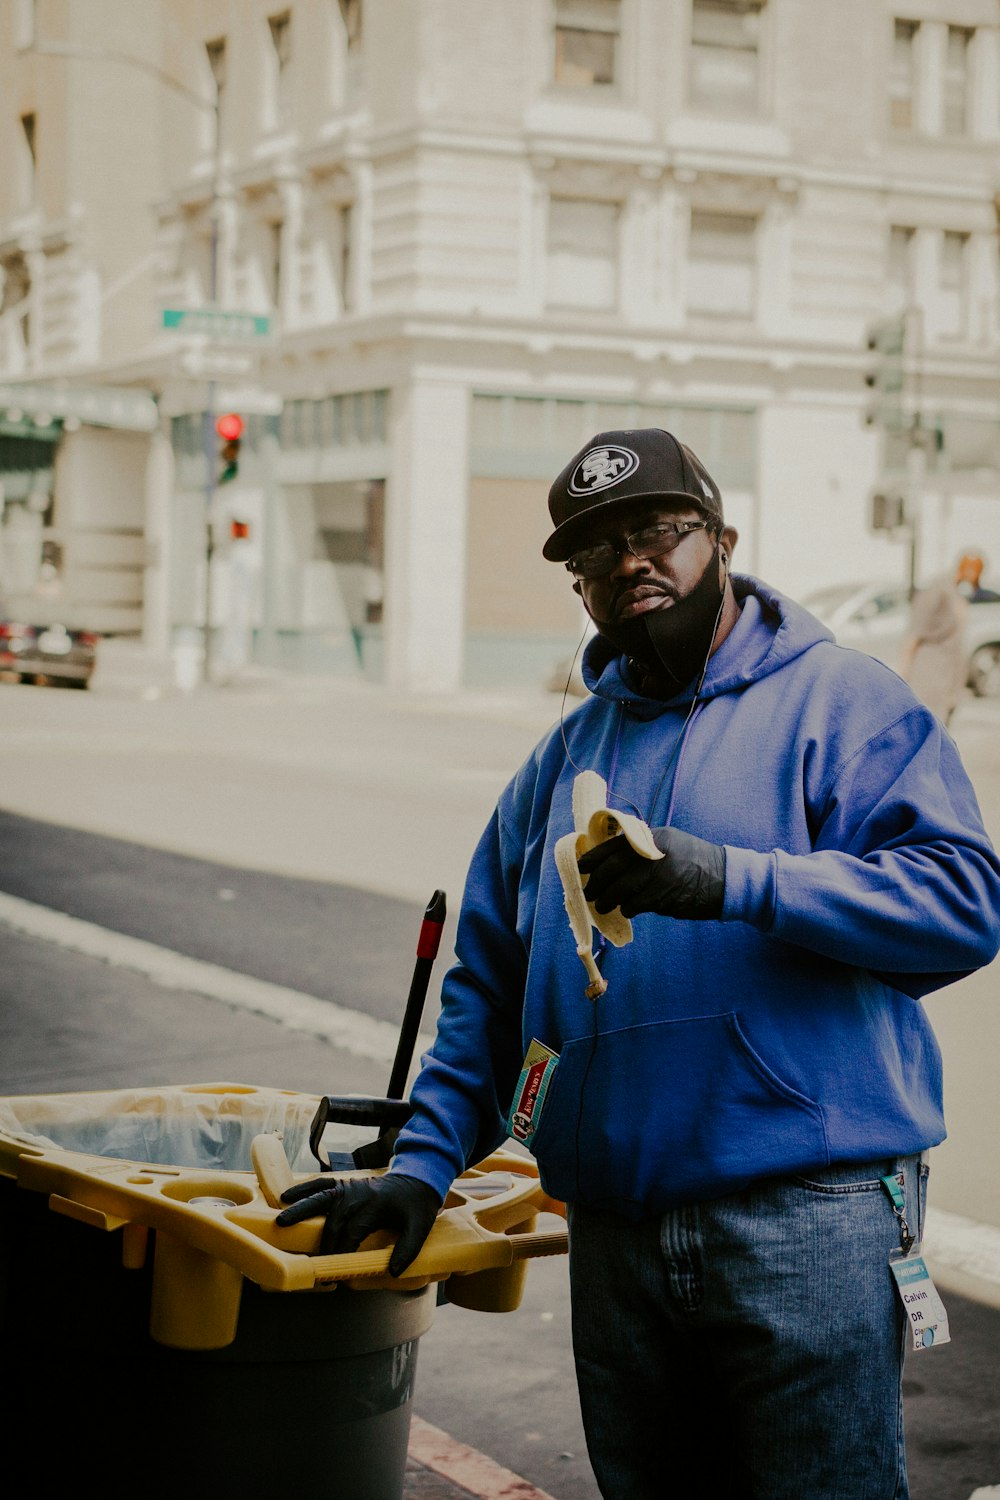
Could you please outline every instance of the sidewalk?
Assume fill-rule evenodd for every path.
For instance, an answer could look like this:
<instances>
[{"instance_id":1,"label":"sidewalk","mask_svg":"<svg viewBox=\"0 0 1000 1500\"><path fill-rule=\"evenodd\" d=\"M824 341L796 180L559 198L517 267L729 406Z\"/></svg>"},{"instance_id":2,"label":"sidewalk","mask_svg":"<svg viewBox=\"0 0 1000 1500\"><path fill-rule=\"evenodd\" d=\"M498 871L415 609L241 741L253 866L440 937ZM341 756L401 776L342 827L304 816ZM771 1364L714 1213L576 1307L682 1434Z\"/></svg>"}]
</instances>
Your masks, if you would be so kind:
<instances>
[{"instance_id":1,"label":"sidewalk","mask_svg":"<svg viewBox=\"0 0 1000 1500\"><path fill-rule=\"evenodd\" d=\"M473 1449L459 1443L442 1431L415 1416L412 1422L403 1500L486 1500L553 1500L550 1496Z\"/></svg>"}]
</instances>

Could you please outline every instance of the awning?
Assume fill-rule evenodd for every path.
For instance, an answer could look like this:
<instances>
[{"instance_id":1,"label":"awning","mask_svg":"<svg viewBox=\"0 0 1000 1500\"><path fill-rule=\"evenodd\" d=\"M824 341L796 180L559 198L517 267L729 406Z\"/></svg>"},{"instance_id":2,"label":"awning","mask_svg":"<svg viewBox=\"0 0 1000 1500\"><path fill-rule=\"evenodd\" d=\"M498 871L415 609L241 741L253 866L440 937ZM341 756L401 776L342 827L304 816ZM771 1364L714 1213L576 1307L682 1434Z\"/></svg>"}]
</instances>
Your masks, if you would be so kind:
<instances>
[{"instance_id":1,"label":"awning","mask_svg":"<svg viewBox=\"0 0 1000 1500\"><path fill-rule=\"evenodd\" d=\"M3 382L0 386L0 422L9 434L14 428L19 435L43 436L52 427L81 424L138 432L152 432L160 425L156 401L147 391L107 386L75 386L61 383Z\"/></svg>"}]
</instances>

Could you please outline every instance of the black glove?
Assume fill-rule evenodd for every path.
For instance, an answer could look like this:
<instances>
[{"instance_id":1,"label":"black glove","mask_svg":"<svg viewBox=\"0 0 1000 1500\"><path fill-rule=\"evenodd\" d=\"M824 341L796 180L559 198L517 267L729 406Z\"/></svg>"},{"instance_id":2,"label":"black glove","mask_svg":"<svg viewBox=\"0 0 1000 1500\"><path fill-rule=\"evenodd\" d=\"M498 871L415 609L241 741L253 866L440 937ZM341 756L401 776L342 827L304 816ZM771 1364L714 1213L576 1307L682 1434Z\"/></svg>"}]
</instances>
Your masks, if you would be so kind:
<instances>
[{"instance_id":1,"label":"black glove","mask_svg":"<svg viewBox=\"0 0 1000 1500\"><path fill-rule=\"evenodd\" d=\"M716 919L721 916L725 886L725 848L671 827L651 829L653 840L664 856L662 860L650 860L636 853L622 834L587 851L578 861L580 872L587 876L584 895L602 915L619 908L628 919L644 912L687 919Z\"/></svg>"},{"instance_id":2,"label":"black glove","mask_svg":"<svg viewBox=\"0 0 1000 1500\"><path fill-rule=\"evenodd\" d=\"M315 1216L326 1215L321 1237L320 1254L354 1252L368 1236L380 1228L400 1230L389 1265L389 1274L399 1277L416 1257L432 1227L441 1206L439 1195L423 1181L394 1172L380 1176L332 1180L326 1176L297 1184L281 1193L281 1202L294 1205L278 1213L276 1223L282 1228Z\"/></svg>"}]
</instances>

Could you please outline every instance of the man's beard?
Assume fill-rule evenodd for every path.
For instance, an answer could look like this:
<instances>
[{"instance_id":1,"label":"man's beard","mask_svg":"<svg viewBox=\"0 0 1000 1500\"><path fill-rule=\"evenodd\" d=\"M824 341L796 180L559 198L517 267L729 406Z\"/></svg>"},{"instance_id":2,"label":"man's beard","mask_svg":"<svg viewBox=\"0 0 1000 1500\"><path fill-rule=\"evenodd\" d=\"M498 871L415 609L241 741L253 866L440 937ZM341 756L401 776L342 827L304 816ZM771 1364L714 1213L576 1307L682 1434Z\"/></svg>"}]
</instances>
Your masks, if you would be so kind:
<instances>
[{"instance_id":1,"label":"man's beard","mask_svg":"<svg viewBox=\"0 0 1000 1500\"><path fill-rule=\"evenodd\" d=\"M672 694L680 691L701 673L710 653L718 624L724 592L724 583L719 582L719 546L718 542L699 580L690 593L671 604L622 621L604 622L595 618L594 622L600 634L647 673L663 679Z\"/></svg>"}]
</instances>

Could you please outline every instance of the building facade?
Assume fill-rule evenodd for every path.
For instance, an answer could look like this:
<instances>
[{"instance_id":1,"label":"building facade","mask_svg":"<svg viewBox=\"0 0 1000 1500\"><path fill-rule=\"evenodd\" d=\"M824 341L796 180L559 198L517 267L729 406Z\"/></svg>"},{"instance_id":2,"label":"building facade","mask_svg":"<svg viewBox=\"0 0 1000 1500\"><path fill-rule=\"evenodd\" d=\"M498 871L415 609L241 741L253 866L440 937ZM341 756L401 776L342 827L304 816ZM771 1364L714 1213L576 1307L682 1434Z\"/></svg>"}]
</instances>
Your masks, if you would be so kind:
<instances>
[{"instance_id":1,"label":"building facade","mask_svg":"<svg viewBox=\"0 0 1000 1500\"><path fill-rule=\"evenodd\" d=\"M109 562L129 525L134 628L161 648L212 616L219 651L308 669L367 674L409 690L544 679L583 628L568 580L541 559L548 483L574 450L601 428L664 424L687 438L717 478L741 538L736 562L796 594L849 579L903 579L909 561L923 577L975 544L1000 568L1000 167L1000 2L981 0L529 0L148 0L108 0L81 10L61 0L5 8L3 154L21 166L0 192L0 380L24 392L55 382L155 398L155 430L101 426L49 411L49 506L8 489L3 538L31 571L24 513L38 516L33 535L62 545L63 587L77 589L88 548ZM246 422L236 479L219 487L213 413L237 411ZM873 530L872 495L899 491L909 529ZM29 441L5 394L9 445ZM75 518L92 514L106 530L79 542Z\"/></svg>"}]
</instances>

